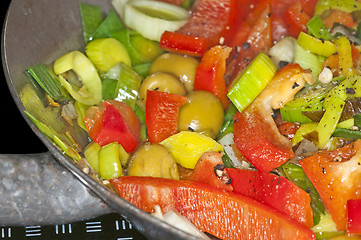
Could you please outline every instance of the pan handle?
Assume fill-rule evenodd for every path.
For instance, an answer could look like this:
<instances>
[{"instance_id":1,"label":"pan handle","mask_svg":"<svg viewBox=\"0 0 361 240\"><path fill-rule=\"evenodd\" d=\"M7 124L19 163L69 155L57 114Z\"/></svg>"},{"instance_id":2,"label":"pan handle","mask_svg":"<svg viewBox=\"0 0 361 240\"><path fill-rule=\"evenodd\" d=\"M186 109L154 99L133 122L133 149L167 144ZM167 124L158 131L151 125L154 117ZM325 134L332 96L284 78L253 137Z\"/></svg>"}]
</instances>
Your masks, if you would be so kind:
<instances>
[{"instance_id":1,"label":"pan handle","mask_svg":"<svg viewBox=\"0 0 361 240\"><path fill-rule=\"evenodd\" d=\"M86 187L68 171L58 163L50 152L45 153L27 154L0 154L0 191L1 195L0 206L0 221L2 225L14 226L37 225L52 225L80 221L96 217L112 212L106 204L97 197Z\"/></svg>"}]
</instances>

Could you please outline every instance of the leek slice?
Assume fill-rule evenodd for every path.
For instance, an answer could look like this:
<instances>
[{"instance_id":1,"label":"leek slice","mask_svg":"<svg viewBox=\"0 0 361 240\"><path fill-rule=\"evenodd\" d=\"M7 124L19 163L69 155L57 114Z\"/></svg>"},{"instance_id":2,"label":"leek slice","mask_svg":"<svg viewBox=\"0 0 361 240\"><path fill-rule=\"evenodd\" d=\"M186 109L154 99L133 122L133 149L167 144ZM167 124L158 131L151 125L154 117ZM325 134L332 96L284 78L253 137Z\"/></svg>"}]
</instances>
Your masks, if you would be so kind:
<instances>
[{"instance_id":1,"label":"leek slice","mask_svg":"<svg viewBox=\"0 0 361 240\"><path fill-rule=\"evenodd\" d=\"M240 75L235 79L234 84L229 91L227 95L240 112L244 110L260 93L264 89L268 83L273 77L277 71L277 67L273 63L272 61L265 53L261 52L254 59Z\"/></svg>"},{"instance_id":2,"label":"leek slice","mask_svg":"<svg viewBox=\"0 0 361 240\"><path fill-rule=\"evenodd\" d=\"M303 32L300 32L299 36L297 40L297 43L305 49L309 51L314 54L319 55L326 57L328 57L337 52L337 50L335 44L331 42L326 40L326 41L321 40Z\"/></svg>"},{"instance_id":3,"label":"leek slice","mask_svg":"<svg viewBox=\"0 0 361 240\"><path fill-rule=\"evenodd\" d=\"M122 167L120 162L119 147L117 142L114 142L109 144L102 147L99 152L99 170L101 177L107 180L118 177L123 176L123 174Z\"/></svg>"},{"instance_id":4,"label":"leek slice","mask_svg":"<svg viewBox=\"0 0 361 240\"><path fill-rule=\"evenodd\" d=\"M102 14L102 10L100 6L93 5L84 3L80 3L79 6L83 29L84 40L86 44L93 39L93 36L96 31L97 27L99 26L102 21L103 17Z\"/></svg>"},{"instance_id":5,"label":"leek slice","mask_svg":"<svg viewBox=\"0 0 361 240\"><path fill-rule=\"evenodd\" d=\"M155 41L159 41L162 34L166 31L175 31L182 27L186 23L189 16L188 11L178 6L167 3L150 0L139 0L137 1L128 1L124 6L124 16L123 20L128 27L135 30L140 33L144 37Z\"/></svg>"},{"instance_id":6,"label":"leek slice","mask_svg":"<svg viewBox=\"0 0 361 240\"><path fill-rule=\"evenodd\" d=\"M117 64L121 62L131 67L131 60L128 53L126 49L120 42L113 38L102 38L100 39L96 39L90 42L86 47L86 53L90 60L91 60L98 70L105 72L109 71L113 67Z\"/></svg>"},{"instance_id":7,"label":"leek slice","mask_svg":"<svg viewBox=\"0 0 361 240\"><path fill-rule=\"evenodd\" d=\"M89 165L94 169L96 173L99 173L99 153L101 149L101 147L98 143L94 142L91 142L84 150L84 155Z\"/></svg>"},{"instance_id":8,"label":"leek slice","mask_svg":"<svg viewBox=\"0 0 361 240\"><path fill-rule=\"evenodd\" d=\"M319 74L322 70L322 62L317 55L313 54L306 50L297 43L296 42L294 49L295 53L295 57L294 62L299 64L303 69L310 69L312 75L314 79L318 79Z\"/></svg>"},{"instance_id":9,"label":"leek slice","mask_svg":"<svg viewBox=\"0 0 361 240\"><path fill-rule=\"evenodd\" d=\"M87 105L91 105L98 104L102 99L102 90L101 81L96 69L89 59L85 55L79 51L73 51L57 59L54 63L54 71L59 77L61 83L74 99L82 103ZM73 70L77 75L83 84L83 85L77 92L73 87L61 74L65 73L71 70Z\"/></svg>"}]
</instances>

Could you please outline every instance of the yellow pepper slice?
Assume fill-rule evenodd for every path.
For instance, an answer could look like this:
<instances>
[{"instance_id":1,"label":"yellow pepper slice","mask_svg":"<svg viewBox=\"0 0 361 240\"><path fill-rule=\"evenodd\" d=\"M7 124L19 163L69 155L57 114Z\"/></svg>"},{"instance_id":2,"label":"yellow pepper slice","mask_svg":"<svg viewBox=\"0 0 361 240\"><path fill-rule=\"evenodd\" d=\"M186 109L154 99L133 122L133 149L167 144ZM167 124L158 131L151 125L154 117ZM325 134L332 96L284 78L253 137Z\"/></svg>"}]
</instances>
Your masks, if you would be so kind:
<instances>
[{"instance_id":1,"label":"yellow pepper slice","mask_svg":"<svg viewBox=\"0 0 361 240\"><path fill-rule=\"evenodd\" d=\"M166 147L172 154L176 162L186 168L194 169L195 166L198 160L203 153L213 151L223 151L223 146L211 138L196 132L182 131L162 141L160 144Z\"/></svg>"},{"instance_id":2,"label":"yellow pepper slice","mask_svg":"<svg viewBox=\"0 0 361 240\"><path fill-rule=\"evenodd\" d=\"M334 40L338 52L339 58L339 65L341 70L341 74L345 76L345 77L349 77L353 75L354 73L353 65L352 52L351 45L347 37L345 36L341 36Z\"/></svg>"},{"instance_id":3,"label":"yellow pepper slice","mask_svg":"<svg viewBox=\"0 0 361 240\"><path fill-rule=\"evenodd\" d=\"M79 51L72 51L57 59L54 63L54 71L58 76L60 82L73 98L81 103L88 105L94 105L99 103L102 99L102 85L101 80L95 67L93 64L84 54ZM80 89L76 90L61 74L63 74L72 69L77 75L83 85Z\"/></svg>"}]
</instances>

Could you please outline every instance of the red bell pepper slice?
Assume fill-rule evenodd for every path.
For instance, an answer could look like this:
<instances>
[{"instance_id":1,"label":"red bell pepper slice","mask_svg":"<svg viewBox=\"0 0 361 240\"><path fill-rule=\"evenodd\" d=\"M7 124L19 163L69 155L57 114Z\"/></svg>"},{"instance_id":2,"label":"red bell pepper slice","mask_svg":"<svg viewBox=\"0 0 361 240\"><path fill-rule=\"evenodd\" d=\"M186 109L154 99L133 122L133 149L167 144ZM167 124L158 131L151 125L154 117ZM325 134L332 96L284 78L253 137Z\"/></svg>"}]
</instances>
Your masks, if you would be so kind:
<instances>
[{"instance_id":1,"label":"red bell pepper slice","mask_svg":"<svg viewBox=\"0 0 361 240\"><path fill-rule=\"evenodd\" d=\"M231 34L230 28L234 23L238 13L236 6L237 0L199 0L196 4L195 8L187 23L180 29L174 33L165 32L161 37L160 44L161 47L169 51L173 51L192 55L201 56L207 49L220 43L221 39L226 37L226 35Z\"/></svg>"},{"instance_id":2,"label":"red bell pepper slice","mask_svg":"<svg viewBox=\"0 0 361 240\"><path fill-rule=\"evenodd\" d=\"M151 143L158 143L178 132L178 126L179 108L187 102L187 98L183 96L159 91L152 91L148 90L147 93L146 106L145 110L147 131L148 131L148 138Z\"/></svg>"},{"instance_id":3,"label":"red bell pepper slice","mask_svg":"<svg viewBox=\"0 0 361 240\"><path fill-rule=\"evenodd\" d=\"M303 9L301 2L297 2L291 6L285 13L285 21L287 22L288 32L289 35L295 38L297 38L299 34L301 31L306 32L307 32L307 23L309 22L310 18L310 17Z\"/></svg>"},{"instance_id":4,"label":"red bell pepper slice","mask_svg":"<svg viewBox=\"0 0 361 240\"><path fill-rule=\"evenodd\" d=\"M230 53L232 49L228 47L218 45L213 47L204 54L200 63L197 67L196 72L194 86L194 90L203 90L208 91L212 93L218 97L222 104L225 110L229 104L229 100L227 96L226 83L224 78L224 74L226 69L226 60Z\"/></svg>"},{"instance_id":5,"label":"red bell pepper slice","mask_svg":"<svg viewBox=\"0 0 361 240\"><path fill-rule=\"evenodd\" d=\"M278 210L279 211L284 213L307 227L313 227L313 212L310 204L311 200L309 195L303 190L298 187L293 183L284 177L273 174L263 174L258 171L229 168L227 170L232 180L232 184L234 192L242 194L252 198Z\"/></svg>"},{"instance_id":6,"label":"red bell pepper slice","mask_svg":"<svg viewBox=\"0 0 361 240\"><path fill-rule=\"evenodd\" d=\"M241 112L243 113L237 112L234 116L234 141L238 149L251 164L260 171L264 173L268 173L273 169L281 165L294 156L291 143L289 140L280 134L276 125L273 119L267 110L263 109L262 106L255 105L251 105Z\"/></svg>"},{"instance_id":7,"label":"red bell pepper slice","mask_svg":"<svg viewBox=\"0 0 361 240\"><path fill-rule=\"evenodd\" d=\"M361 235L361 199L351 199L347 201L347 233L350 234L354 235L355 234Z\"/></svg>"},{"instance_id":8,"label":"red bell pepper slice","mask_svg":"<svg viewBox=\"0 0 361 240\"><path fill-rule=\"evenodd\" d=\"M231 182L225 167L223 164L222 155L224 154L217 152L205 152L200 158L197 162L191 174L187 176L184 176L181 178L182 180L198 182L209 184L228 191L233 191L233 186L232 188Z\"/></svg>"},{"instance_id":9,"label":"red bell pepper slice","mask_svg":"<svg viewBox=\"0 0 361 240\"><path fill-rule=\"evenodd\" d=\"M250 31L246 39L240 39L241 43L233 39L232 43L239 47L236 47L237 51L232 51L232 52L227 60L227 66L225 76L228 86L231 81L240 74L245 67L249 64L260 51L265 51L269 49L273 44L272 39L272 34L271 7L268 3L257 19L255 23L251 27ZM242 29L239 30L242 31Z\"/></svg>"},{"instance_id":10,"label":"red bell pepper slice","mask_svg":"<svg viewBox=\"0 0 361 240\"><path fill-rule=\"evenodd\" d=\"M140 133L140 124L138 118L131 108L126 103L113 100L109 100L101 103L97 106L90 107L86 112L85 123L89 133L90 138L102 146L106 145L113 142L119 142L127 152L132 152L137 147L141 140Z\"/></svg>"},{"instance_id":11,"label":"red bell pepper slice","mask_svg":"<svg viewBox=\"0 0 361 240\"><path fill-rule=\"evenodd\" d=\"M187 35L176 32L172 32L166 31L161 36L161 37L159 45L162 49L182 54L185 54L195 56L201 56L207 51L208 47L207 41L205 38L201 37Z\"/></svg>"},{"instance_id":12,"label":"red bell pepper slice","mask_svg":"<svg viewBox=\"0 0 361 240\"><path fill-rule=\"evenodd\" d=\"M311 181L318 192L325 206L330 213L333 220L336 224L338 230L342 231L346 230L347 221L346 210L347 201L350 199L361 199L361 167L360 163L361 145L361 140L359 140L343 147L332 151L322 151L300 161L301 166L308 177Z\"/></svg>"},{"instance_id":13,"label":"red bell pepper slice","mask_svg":"<svg viewBox=\"0 0 361 240\"><path fill-rule=\"evenodd\" d=\"M148 177L132 177L127 176L118 178L110 179L111 183L116 187L120 196L141 209L148 212L153 212L156 205L160 206L164 213L171 209L177 211L188 219L200 229L213 235L221 239L270 239L315 239L315 235L310 229L295 221L286 215L257 201L243 195L222 190L210 185L194 182Z\"/></svg>"}]
</instances>

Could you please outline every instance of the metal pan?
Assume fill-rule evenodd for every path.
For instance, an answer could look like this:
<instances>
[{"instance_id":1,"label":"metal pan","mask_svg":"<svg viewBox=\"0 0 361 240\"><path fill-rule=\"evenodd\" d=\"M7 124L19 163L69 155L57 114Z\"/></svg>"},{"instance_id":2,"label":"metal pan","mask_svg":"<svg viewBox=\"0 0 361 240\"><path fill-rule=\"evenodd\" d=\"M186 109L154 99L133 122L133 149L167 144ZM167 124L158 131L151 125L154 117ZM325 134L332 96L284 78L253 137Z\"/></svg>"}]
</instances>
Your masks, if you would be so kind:
<instances>
[{"instance_id":1,"label":"metal pan","mask_svg":"<svg viewBox=\"0 0 361 240\"><path fill-rule=\"evenodd\" d=\"M2 198L0 205L0 221L2 225L56 224L86 219L110 212L117 212L129 220L136 229L150 239L197 239L160 221L149 214L133 206L103 185L82 171L81 167L68 158L44 135L40 132L24 113L26 108L20 97L20 92L28 82L24 74L24 70L31 65L43 63L50 63L60 56L72 50L80 50L84 48L78 0L13 0L9 6L3 29L1 46L4 71L10 92L19 110L30 127L47 148L48 152L36 154L23 154L0 155L0 190ZM82 0L83 2L101 5L105 12L111 8L110 1Z\"/></svg>"}]
</instances>

